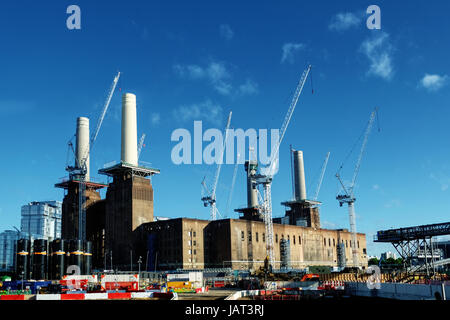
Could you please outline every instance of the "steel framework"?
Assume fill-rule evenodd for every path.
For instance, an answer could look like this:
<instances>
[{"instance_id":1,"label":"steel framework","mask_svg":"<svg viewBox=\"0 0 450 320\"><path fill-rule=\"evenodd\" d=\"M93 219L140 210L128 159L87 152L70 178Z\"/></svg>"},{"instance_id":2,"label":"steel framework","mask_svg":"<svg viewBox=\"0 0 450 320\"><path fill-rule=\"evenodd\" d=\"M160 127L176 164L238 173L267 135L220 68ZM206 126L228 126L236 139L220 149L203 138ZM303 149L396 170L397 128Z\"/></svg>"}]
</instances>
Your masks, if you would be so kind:
<instances>
[{"instance_id":1,"label":"steel framework","mask_svg":"<svg viewBox=\"0 0 450 320\"><path fill-rule=\"evenodd\" d=\"M445 223L433 224L403 228L378 231L374 238L374 242L390 242L403 259L407 273L413 273L426 270L427 277L435 273L436 267L441 264L435 262L435 251L433 243L433 237L438 236L446 235L450 234L450 222ZM417 258L417 264L413 266L413 260ZM422 261L419 260L423 257Z\"/></svg>"}]
</instances>

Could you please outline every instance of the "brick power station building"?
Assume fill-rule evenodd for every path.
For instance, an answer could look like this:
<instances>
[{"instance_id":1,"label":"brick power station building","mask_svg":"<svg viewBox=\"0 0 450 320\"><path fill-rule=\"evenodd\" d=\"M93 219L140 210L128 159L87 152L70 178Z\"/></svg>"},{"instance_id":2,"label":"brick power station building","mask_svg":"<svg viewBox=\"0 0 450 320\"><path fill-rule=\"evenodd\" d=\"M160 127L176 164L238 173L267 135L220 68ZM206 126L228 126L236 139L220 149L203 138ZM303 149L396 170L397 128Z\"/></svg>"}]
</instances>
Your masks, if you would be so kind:
<instances>
[{"instance_id":1,"label":"brick power station building","mask_svg":"<svg viewBox=\"0 0 450 320\"><path fill-rule=\"evenodd\" d=\"M138 258L142 256L143 270L199 269L210 268L255 269L263 265L266 254L266 242L265 225L261 216L261 207L258 201L255 179L258 164L254 161L246 161L245 166L247 177L247 207L234 210L241 214L239 219L204 220L187 218L179 218L155 221L153 209L153 189L150 178L155 174L159 174L159 170L145 167L138 163L137 149L136 98L134 94L125 93L122 98L122 140L121 163L99 170L99 173L109 176L113 181L108 185L86 182L86 200L84 204L86 211L86 238L93 243L93 269L107 269L130 270L132 264L136 267ZM334 267L355 266L352 256L352 250L357 250L358 266L367 267L366 234L358 233L356 247L352 248L351 233L344 229L322 229L320 225L319 202L307 200L306 193L302 151L294 151L294 181L295 199L282 203L287 209L284 217L273 219L273 230L275 267L300 268L308 266L327 266ZM66 181L55 186L66 189L62 209L62 239L75 239L78 231L78 203L79 181ZM77 125L77 149L87 148L82 143L83 132L86 128L86 121L79 117ZM105 199L101 199L98 189L108 187Z\"/></svg>"}]
</instances>

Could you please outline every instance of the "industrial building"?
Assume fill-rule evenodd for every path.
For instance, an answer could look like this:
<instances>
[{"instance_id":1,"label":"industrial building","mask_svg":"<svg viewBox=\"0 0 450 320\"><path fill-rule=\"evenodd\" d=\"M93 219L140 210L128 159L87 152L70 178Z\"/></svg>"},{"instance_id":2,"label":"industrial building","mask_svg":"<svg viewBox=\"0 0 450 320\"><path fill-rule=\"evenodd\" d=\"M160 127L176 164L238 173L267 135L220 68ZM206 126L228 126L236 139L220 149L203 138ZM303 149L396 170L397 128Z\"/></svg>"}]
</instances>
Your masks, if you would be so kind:
<instances>
[{"instance_id":1,"label":"industrial building","mask_svg":"<svg viewBox=\"0 0 450 320\"><path fill-rule=\"evenodd\" d=\"M148 271L180 269L229 268L235 269L255 269L263 266L267 254L266 249L266 239L264 222L241 219L225 219L212 221L186 218L178 218L164 221L160 221L143 224L135 235L136 247L140 256L145 257ZM315 265L335 267L340 266L351 266L351 233L344 229L335 230L317 229L299 226L274 223L275 251L275 268L280 268L284 265L297 269ZM366 238L364 234L358 233L357 250L363 267L367 266ZM286 241L290 248L284 249L282 244ZM291 253L285 258L287 251Z\"/></svg>"},{"instance_id":2,"label":"industrial building","mask_svg":"<svg viewBox=\"0 0 450 320\"><path fill-rule=\"evenodd\" d=\"M77 119L75 160L75 167L84 168L82 174L73 175L67 180L54 186L65 189L62 210L62 238L66 240L77 239L84 236L80 228L85 228L85 240L92 242L93 268L100 269L130 270L138 257L142 258L148 271L158 270L219 268L226 267L234 269L254 269L262 266L267 255L267 241L273 241L274 268L302 268L312 265L318 265L334 267L367 266L366 238L364 234L357 234L357 242L352 246L351 233L345 229L331 230L320 228L319 202L307 199L302 151L293 151L293 163L295 195L293 199L282 203L286 208L285 217L273 218L273 229L270 240L263 217L263 205L259 203L256 187L259 177L257 161L246 161L245 168L247 175L247 207L236 209L242 215L237 219L205 220L186 218L160 220L154 219L152 176L161 172L157 169L143 166L138 158L136 95L124 92L122 99L121 162L99 169L99 174L108 176L111 181L108 185L91 181L89 173L89 119L82 117ZM98 190L107 186L106 198L102 200ZM353 261L352 253L357 253L358 261ZM301 86L306 79L308 69L303 76ZM211 197L211 203L215 204L215 197ZM84 217L82 212L81 208L86 212Z\"/></svg>"},{"instance_id":3,"label":"industrial building","mask_svg":"<svg viewBox=\"0 0 450 320\"><path fill-rule=\"evenodd\" d=\"M235 209L243 215L238 219L226 219L210 221L186 218L180 218L143 224L135 234L135 246L142 257L146 257L148 270L223 268L242 269L255 269L263 266L267 254L266 247L266 227L260 214L260 207L255 186L257 167L256 161L247 161L244 166L247 173L247 208ZM358 266L364 268L368 265L365 234L357 233L356 248L352 248L352 234L346 229L329 230L320 228L319 202L307 200L304 173L303 152L294 150L294 180L295 200L281 203L288 207L284 218L273 218L274 253L275 263L274 268L291 268L300 269L309 266L320 266L339 267ZM356 249L358 261L354 263L351 252Z\"/></svg>"}]
</instances>

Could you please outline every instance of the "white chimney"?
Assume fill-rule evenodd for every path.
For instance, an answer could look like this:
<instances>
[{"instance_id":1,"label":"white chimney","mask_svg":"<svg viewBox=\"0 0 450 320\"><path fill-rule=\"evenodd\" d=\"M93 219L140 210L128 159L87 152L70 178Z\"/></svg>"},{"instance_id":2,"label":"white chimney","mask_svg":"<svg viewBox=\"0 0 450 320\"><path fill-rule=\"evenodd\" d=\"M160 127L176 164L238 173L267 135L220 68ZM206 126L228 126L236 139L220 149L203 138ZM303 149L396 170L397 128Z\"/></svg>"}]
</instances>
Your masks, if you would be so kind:
<instances>
[{"instance_id":1,"label":"white chimney","mask_svg":"<svg viewBox=\"0 0 450 320\"><path fill-rule=\"evenodd\" d=\"M90 174L89 167L89 156L90 158L89 152L90 144L89 123L89 119L85 117L77 117L76 141L76 156L79 163L75 163L75 166L80 165L78 166L83 167L84 163L86 164L86 181L89 181Z\"/></svg>"},{"instance_id":2,"label":"white chimney","mask_svg":"<svg viewBox=\"0 0 450 320\"><path fill-rule=\"evenodd\" d=\"M306 200L306 195L305 176L304 169L303 152L301 151L293 151L294 163L294 180L295 196L295 200L298 201Z\"/></svg>"},{"instance_id":3,"label":"white chimney","mask_svg":"<svg viewBox=\"0 0 450 320\"><path fill-rule=\"evenodd\" d=\"M125 93L122 97L122 124L121 147L121 161L132 165L136 166L138 165L137 146L137 128L136 105L136 96L131 93Z\"/></svg>"},{"instance_id":4,"label":"white chimney","mask_svg":"<svg viewBox=\"0 0 450 320\"><path fill-rule=\"evenodd\" d=\"M258 195L256 187L256 181L254 177L257 171L257 161L246 161L245 166L245 168L247 172L247 204L248 208L254 208L258 206Z\"/></svg>"}]
</instances>

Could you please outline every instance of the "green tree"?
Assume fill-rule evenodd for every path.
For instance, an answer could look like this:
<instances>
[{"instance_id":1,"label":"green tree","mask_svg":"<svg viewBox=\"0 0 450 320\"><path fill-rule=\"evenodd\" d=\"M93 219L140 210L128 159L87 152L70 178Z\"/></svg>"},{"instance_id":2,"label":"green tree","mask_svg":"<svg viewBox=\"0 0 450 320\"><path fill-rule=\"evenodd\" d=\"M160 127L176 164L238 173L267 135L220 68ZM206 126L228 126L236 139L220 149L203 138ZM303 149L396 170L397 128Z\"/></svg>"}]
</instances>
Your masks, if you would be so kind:
<instances>
[{"instance_id":1,"label":"green tree","mask_svg":"<svg viewBox=\"0 0 450 320\"><path fill-rule=\"evenodd\" d=\"M379 264L379 260L376 258L371 258L370 260L369 258L368 265L377 265Z\"/></svg>"}]
</instances>

